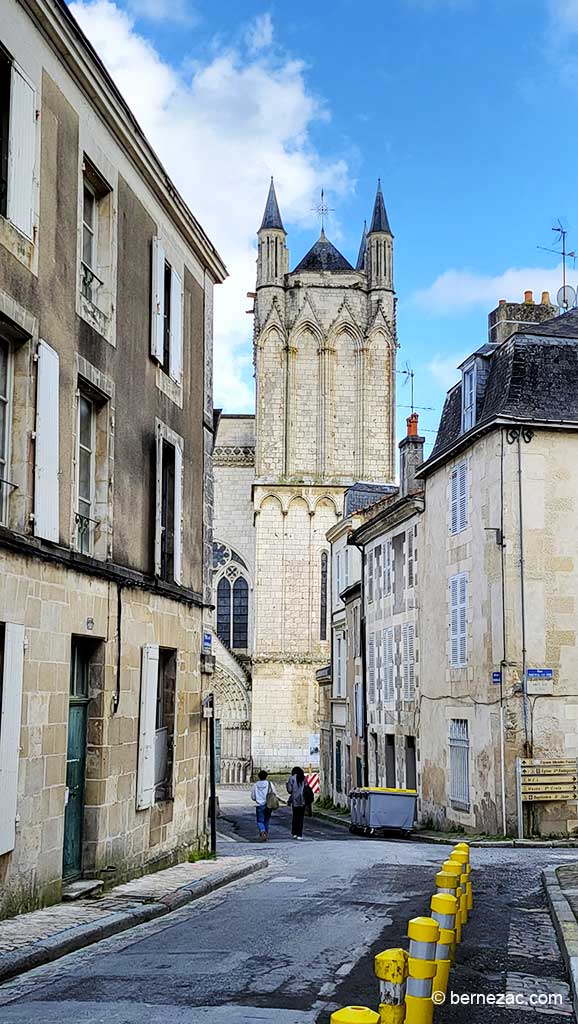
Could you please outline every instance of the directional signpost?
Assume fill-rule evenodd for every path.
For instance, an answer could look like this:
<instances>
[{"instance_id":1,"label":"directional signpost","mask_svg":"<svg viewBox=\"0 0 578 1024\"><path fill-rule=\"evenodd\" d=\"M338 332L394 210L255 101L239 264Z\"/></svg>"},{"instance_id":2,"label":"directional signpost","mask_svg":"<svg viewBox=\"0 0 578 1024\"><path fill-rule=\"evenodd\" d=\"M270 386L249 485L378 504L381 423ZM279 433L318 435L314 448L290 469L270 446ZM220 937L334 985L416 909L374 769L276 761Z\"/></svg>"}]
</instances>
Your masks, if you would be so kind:
<instances>
[{"instance_id":1,"label":"directional signpost","mask_svg":"<svg viewBox=\"0 0 578 1024\"><path fill-rule=\"evenodd\" d=\"M518 758L516 763L518 820L518 830L519 838L524 838L523 803L561 801L578 801L578 763L576 759L563 758L543 759L528 759Z\"/></svg>"}]
</instances>

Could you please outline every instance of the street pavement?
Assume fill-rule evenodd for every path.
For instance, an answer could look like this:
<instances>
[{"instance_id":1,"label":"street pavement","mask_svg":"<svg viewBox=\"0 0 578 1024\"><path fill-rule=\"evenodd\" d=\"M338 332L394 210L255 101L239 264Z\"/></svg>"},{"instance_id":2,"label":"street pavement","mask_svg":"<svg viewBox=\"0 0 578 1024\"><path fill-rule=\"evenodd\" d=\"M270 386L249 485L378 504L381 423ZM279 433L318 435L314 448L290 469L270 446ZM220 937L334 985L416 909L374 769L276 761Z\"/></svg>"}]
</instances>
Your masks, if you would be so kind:
<instances>
[{"instance_id":1,"label":"street pavement","mask_svg":"<svg viewBox=\"0 0 578 1024\"><path fill-rule=\"evenodd\" d=\"M332 1009L352 1003L377 1006L377 985L372 974L372 956L382 948L405 944L407 919L427 911L435 873L447 848L408 841L397 842L359 838L317 819L306 819L304 841L291 840L288 808L275 812L268 845L257 842L253 808L245 791L221 789L220 855L265 852L270 867L161 919L140 926L39 969L0 987L0 1024L259 1024L327 1024ZM544 902L540 876L543 866L575 860L575 851L494 849L472 850L477 904L465 933L451 981L453 999L478 998L478 1005L446 1005L436 1009L435 1023L566 1024L573 1020L564 970ZM481 997L562 996L562 1006L480 1005Z\"/></svg>"}]
</instances>

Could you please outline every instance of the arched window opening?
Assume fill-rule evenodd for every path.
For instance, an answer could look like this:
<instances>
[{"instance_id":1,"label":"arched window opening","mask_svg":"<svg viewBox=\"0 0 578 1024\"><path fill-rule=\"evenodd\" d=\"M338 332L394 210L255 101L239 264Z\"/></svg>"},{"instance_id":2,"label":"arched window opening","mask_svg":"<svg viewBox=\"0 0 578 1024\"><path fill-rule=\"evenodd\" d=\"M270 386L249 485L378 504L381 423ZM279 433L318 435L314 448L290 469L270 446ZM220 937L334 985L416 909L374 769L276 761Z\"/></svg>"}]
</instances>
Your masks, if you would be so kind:
<instances>
[{"instance_id":1,"label":"arched window opening","mask_svg":"<svg viewBox=\"0 0 578 1024\"><path fill-rule=\"evenodd\" d=\"M328 573L328 556L326 551L321 552L321 579L320 602L320 640L327 640L327 595Z\"/></svg>"},{"instance_id":2,"label":"arched window opening","mask_svg":"<svg viewBox=\"0 0 578 1024\"><path fill-rule=\"evenodd\" d=\"M218 582L217 593L217 635L222 642L229 646L231 641L231 588L228 580L224 577Z\"/></svg>"},{"instance_id":3,"label":"arched window opening","mask_svg":"<svg viewBox=\"0 0 578 1024\"><path fill-rule=\"evenodd\" d=\"M235 582L233 588L233 638L232 647L237 649L241 648L246 649L248 641L248 585L246 581L243 577L238 577Z\"/></svg>"}]
</instances>

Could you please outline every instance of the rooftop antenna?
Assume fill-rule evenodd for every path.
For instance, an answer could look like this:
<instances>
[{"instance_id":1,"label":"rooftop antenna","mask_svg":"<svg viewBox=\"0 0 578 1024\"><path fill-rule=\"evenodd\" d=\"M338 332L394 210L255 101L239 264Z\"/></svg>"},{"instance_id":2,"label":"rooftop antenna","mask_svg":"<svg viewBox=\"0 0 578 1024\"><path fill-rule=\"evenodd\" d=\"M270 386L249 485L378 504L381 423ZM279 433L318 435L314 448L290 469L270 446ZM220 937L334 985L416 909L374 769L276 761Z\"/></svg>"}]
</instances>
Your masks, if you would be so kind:
<instances>
[{"instance_id":1,"label":"rooftop antenna","mask_svg":"<svg viewBox=\"0 0 578 1024\"><path fill-rule=\"evenodd\" d=\"M568 232L562 225L559 218L556 226L552 227L552 231L556 233L555 245L562 244L561 250L541 246L537 246L540 250L551 252L562 256L562 262L563 276L562 287L558 293L558 299L561 306L566 310L574 300L574 295L567 289L566 280L566 258L573 258L575 267L576 251L567 252L566 247L566 239Z\"/></svg>"},{"instance_id":2,"label":"rooftop antenna","mask_svg":"<svg viewBox=\"0 0 578 1024\"><path fill-rule=\"evenodd\" d=\"M405 377L405 379L402 386L405 386L409 381L410 387L410 406L399 405L400 408L410 408L412 415L417 409L421 411L433 411L433 407L416 407L414 404L414 381L415 373L407 360L404 368L395 372Z\"/></svg>"},{"instance_id":3,"label":"rooftop antenna","mask_svg":"<svg viewBox=\"0 0 578 1024\"><path fill-rule=\"evenodd\" d=\"M320 197L320 203L319 203L311 209L319 216L321 224L321 232L324 233L324 227L326 219L333 209L329 207L325 199L324 190L322 187Z\"/></svg>"}]
</instances>

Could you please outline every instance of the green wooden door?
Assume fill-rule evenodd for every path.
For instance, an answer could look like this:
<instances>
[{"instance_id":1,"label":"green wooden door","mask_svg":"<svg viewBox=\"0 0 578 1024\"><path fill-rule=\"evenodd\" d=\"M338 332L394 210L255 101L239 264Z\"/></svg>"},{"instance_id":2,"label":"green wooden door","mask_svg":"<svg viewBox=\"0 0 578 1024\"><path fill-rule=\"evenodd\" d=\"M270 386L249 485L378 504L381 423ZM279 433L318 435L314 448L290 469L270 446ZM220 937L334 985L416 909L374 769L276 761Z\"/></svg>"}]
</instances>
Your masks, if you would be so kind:
<instances>
[{"instance_id":1,"label":"green wooden door","mask_svg":"<svg viewBox=\"0 0 578 1024\"><path fill-rule=\"evenodd\" d=\"M68 879L80 876L82 868L82 852L87 726L88 684L88 657L79 644L74 643L72 653L69 710L66 783L67 801L65 811L63 865L63 877Z\"/></svg>"}]
</instances>

